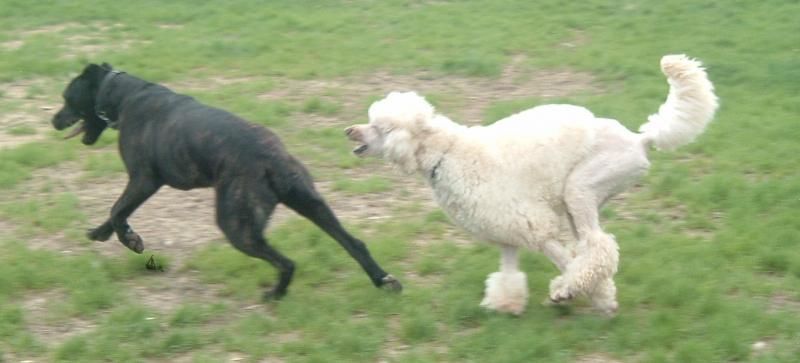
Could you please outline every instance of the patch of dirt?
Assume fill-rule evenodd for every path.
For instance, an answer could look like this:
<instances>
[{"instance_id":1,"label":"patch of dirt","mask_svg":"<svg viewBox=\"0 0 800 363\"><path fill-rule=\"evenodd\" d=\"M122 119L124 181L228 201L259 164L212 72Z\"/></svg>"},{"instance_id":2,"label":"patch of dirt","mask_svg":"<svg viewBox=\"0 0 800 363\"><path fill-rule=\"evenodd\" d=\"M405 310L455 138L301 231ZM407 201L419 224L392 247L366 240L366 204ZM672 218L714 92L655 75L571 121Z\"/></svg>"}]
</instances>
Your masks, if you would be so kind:
<instances>
[{"instance_id":1,"label":"patch of dirt","mask_svg":"<svg viewBox=\"0 0 800 363\"><path fill-rule=\"evenodd\" d=\"M0 48L2 48L7 51L12 51L16 50L20 48L24 45L24 41L20 40L10 40L12 41L1 42L0 44Z\"/></svg>"},{"instance_id":2,"label":"patch of dirt","mask_svg":"<svg viewBox=\"0 0 800 363\"><path fill-rule=\"evenodd\" d=\"M50 120L60 105L57 95L44 95L41 90L46 90L49 81L45 79L28 79L0 84L0 93L4 104L11 104L11 108L0 113L0 148L12 148L29 142L42 140L51 129ZM9 131L18 127L30 128L34 131L30 134L14 135Z\"/></svg>"},{"instance_id":3,"label":"patch of dirt","mask_svg":"<svg viewBox=\"0 0 800 363\"><path fill-rule=\"evenodd\" d=\"M625 220L635 223L645 223L656 230L664 228L669 224L678 223L687 220L689 213L686 206L682 204L666 207L659 200L653 199L637 203L634 207L633 203L625 202L633 195L642 191L646 187L641 184L637 184L616 196L612 197L606 205L613 207L616 215L615 219ZM715 229L699 228L691 228L685 225L682 229L684 235L706 241L711 241L715 234ZM662 220L668 224L660 224L651 222L642 222L641 215L646 215L651 213L655 214ZM707 219L717 225L723 224L724 214L720 212L712 212Z\"/></svg>"},{"instance_id":4,"label":"patch of dirt","mask_svg":"<svg viewBox=\"0 0 800 363\"><path fill-rule=\"evenodd\" d=\"M208 188L185 191L164 187L140 207L129 219L130 225L142 236L145 246L145 254L165 255L176 269L180 269L192 254L209 243L228 243L215 223L214 191ZM22 200L40 198L47 194L71 193L78 198L80 208L89 221L88 225L80 227L87 229L95 227L103 222L127 183L127 175L121 173L101 178L86 179L82 170L83 161L73 161L33 171L31 178L20 190L16 197ZM331 190L333 182L320 181L317 186L335 212L345 224L352 219L371 220L396 217L392 214L392 198L402 203L410 197L401 195L389 196L379 193L368 194L364 197L338 196ZM30 248L43 249L65 253L82 253L90 250L105 256L116 256L130 252L112 236L107 242L87 242L83 239L77 241L62 233L31 236L27 241ZM266 234L269 238L269 230L291 218L301 218L295 213L280 204L272 217ZM106 150L85 150L86 154L111 152ZM203 285L194 281L187 280L186 288L194 284ZM166 301L172 299L168 296L159 300ZM169 279L176 283L183 280Z\"/></svg>"},{"instance_id":5,"label":"patch of dirt","mask_svg":"<svg viewBox=\"0 0 800 363\"><path fill-rule=\"evenodd\" d=\"M439 112L462 124L481 124L483 113L493 102L535 97L546 98L562 97L579 92L602 92L600 86L595 83L591 74L566 70L532 70L524 66L526 58L518 54L512 58L499 77L492 79L471 77L447 76L440 77L430 72L421 72L405 75L392 74L384 71L375 73L327 80L316 80L300 81L284 79L279 81L273 91L260 95L260 99L268 100L301 101L316 97L341 104L343 109L337 120L359 118L364 119L369 104L367 100L384 96L392 91L403 91L414 90L422 95L435 97ZM348 125L331 120L343 127Z\"/></svg>"},{"instance_id":6,"label":"patch of dirt","mask_svg":"<svg viewBox=\"0 0 800 363\"><path fill-rule=\"evenodd\" d=\"M587 44L590 40L588 34L584 31L575 29L577 30L573 30L571 39L570 39L559 44L560 47L571 49L581 47Z\"/></svg>"},{"instance_id":7,"label":"patch of dirt","mask_svg":"<svg viewBox=\"0 0 800 363\"><path fill-rule=\"evenodd\" d=\"M66 59L75 59L79 57L93 58L110 49L118 50L130 48L137 45L146 44L146 41L129 38L118 40L112 40L106 33L117 30L125 25L118 23L92 22L83 23L67 22L69 23L54 24L36 28L20 30L14 35L18 38L0 44L0 46L11 52L22 47L32 37L42 35L75 33L65 36L64 40L57 45L62 51L61 58Z\"/></svg>"},{"instance_id":8,"label":"patch of dirt","mask_svg":"<svg viewBox=\"0 0 800 363\"><path fill-rule=\"evenodd\" d=\"M31 29L20 30L17 35L23 38L25 38L36 35L45 34L50 34L61 33L70 28L74 28L82 26L81 24L73 22L67 22L69 23L53 24Z\"/></svg>"},{"instance_id":9,"label":"patch of dirt","mask_svg":"<svg viewBox=\"0 0 800 363\"><path fill-rule=\"evenodd\" d=\"M111 50L115 51L126 50L138 46L149 44L150 41L129 38L112 40L102 32L89 31L83 33L65 37L65 44L61 46L63 59L74 59L81 58L94 59ZM113 28L113 25L108 28Z\"/></svg>"},{"instance_id":10,"label":"patch of dirt","mask_svg":"<svg viewBox=\"0 0 800 363\"><path fill-rule=\"evenodd\" d=\"M595 353L591 354L578 357L575 361L575 363L621 363L621 361L612 358L605 354L599 353Z\"/></svg>"},{"instance_id":11,"label":"patch of dirt","mask_svg":"<svg viewBox=\"0 0 800 363\"><path fill-rule=\"evenodd\" d=\"M72 337L86 333L96 328L96 324L94 322L78 318L70 318L65 321L61 321L56 324L48 321L48 312L50 304L63 301L67 298L64 293L56 290L51 290L30 295L22 301L22 305L26 321L27 327L37 340L43 342L52 347L60 344Z\"/></svg>"},{"instance_id":12,"label":"patch of dirt","mask_svg":"<svg viewBox=\"0 0 800 363\"><path fill-rule=\"evenodd\" d=\"M143 237L146 253L167 255L175 266L181 266L185 259L199 247L213 241L224 241L224 237L216 226L214 214L214 195L212 189L197 189L189 191L182 191L167 187L163 187L140 207L129 219L130 225ZM34 171L31 180L21 189L20 199L34 198L43 193L51 194L70 193L77 196L81 210L88 218L89 223L85 229L94 228L105 221L114 203L121 194L127 182L127 175L121 173L101 178L87 179L83 177L82 161L73 161ZM29 243L32 247L59 251L89 249L108 256L130 252L113 237L105 242L92 242L88 246L77 241L69 241L63 236L41 236L32 238ZM89 150L85 153L108 151Z\"/></svg>"},{"instance_id":13,"label":"patch of dirt","mask_svg":"<svg viewBox=\"0 0 800 363\"><path fill-rule=\"evenodd\" d=\"M215 77L200 79L186 79L168 83L164 83L165 86L178 93L185 93L191 91L210 91L225 86L250 82L260 79L259 77L237 77L217 76Z\"/></svg>"},{"instance_id":14,"label":"patch of dirt","mask_svg":"<svg viewBox=\"0 0 800 363\"><path fill-rule=\"evenodd\" d=\"M207 302L211 301L218 302L224 302L231 306L238 306L245 302L232 301L220 296L221 289L216 286L205 283L194 272L186 271L176 266L169 268L162 272L145 272L126 283L127 287L127 294L133 299L146 307L167 317L182 305L189 303Z\"/></svg>"},{"instance_id":15,"label":"patch of dirt","mask_svg":"<svg viewBox=\"0 0 800 363\"><path fill-rule=\"evenodd\" d=\"M158 28L163 29L173 30L174 29L182 29L184 26L181 24L160 24L159 23Z\"/></svg>"},{"instance_id":16,"label":"patch of dirt","mask_svg":"<svg viewBox=\"0 0 800 363\"><path fill-rule=\"evenodd\" d=\"M354 195L334 190L334 182L319 180L315 182L317 188L340 219L347 220L382 220L403 217L397 213L398 207L414 204L418 204L426 210L436 207L431 191L424 181L416 175L407 176L387 165L382 164L373 166L368 170L349 170L344 173L344 177L354 180L358 180L378 175L391 181L392 189L381 192L365 193ZM324 167L324 166L309 165L309 168Z\"/></svg>"},{"instance_id":17,"label":"patch of dirt","mask_svg":"<svg viewBox=\"0 0 800 363\"><path fill-rule=\"evenodd\" d=\"M779 311L789 311L793 312L800 313L800 300L792 297L786 294L779 293L770 297L768 306L769 310L774 312Z\"/></svg>"}]
</instances>

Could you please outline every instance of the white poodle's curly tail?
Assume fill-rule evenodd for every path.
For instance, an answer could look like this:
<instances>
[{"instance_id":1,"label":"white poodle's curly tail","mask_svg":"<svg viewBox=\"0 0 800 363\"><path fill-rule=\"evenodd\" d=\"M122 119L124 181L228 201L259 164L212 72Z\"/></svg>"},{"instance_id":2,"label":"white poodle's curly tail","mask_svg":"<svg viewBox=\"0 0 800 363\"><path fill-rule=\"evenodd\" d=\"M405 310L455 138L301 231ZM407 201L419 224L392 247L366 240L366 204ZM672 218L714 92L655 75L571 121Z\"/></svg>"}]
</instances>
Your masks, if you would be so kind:
<instances>
[{"instance_id":1,"label":"white poodle's curly tail","mask_svg":"<svg viewBox=\"0 0 800 363\"><path fill-rule=\"evenodd\" d=\"M658 113L648 116L648 122L642 125L638 131L642 133L644 145L654 145L657 149L666 150L671 150L689 143L702 133L712 119L718 107L718 100L715 94L713 85L709 80L701 62L690 58L684 55L666 55L661 60L661 70L666 75L670 88L667 99L660 107Z\"/></svg>"}]
</instances>

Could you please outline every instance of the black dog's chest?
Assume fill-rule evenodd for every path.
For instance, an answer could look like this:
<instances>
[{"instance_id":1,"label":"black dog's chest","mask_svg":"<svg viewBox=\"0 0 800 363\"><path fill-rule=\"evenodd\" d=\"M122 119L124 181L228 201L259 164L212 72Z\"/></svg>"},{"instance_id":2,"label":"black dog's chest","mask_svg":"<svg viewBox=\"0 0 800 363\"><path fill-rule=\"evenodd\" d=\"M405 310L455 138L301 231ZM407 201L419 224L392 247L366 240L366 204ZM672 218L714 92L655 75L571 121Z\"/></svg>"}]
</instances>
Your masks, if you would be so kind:
<instances>
[{"instance_id":1,"label":"black dog's chest","mask_svg":"<svg viewBox=\"0 0 800 363\"><path fill-rule=\"evenodd\" d=\"M188 165L178 170L162 169L160 173L165 183L166 184L174 188L182 190L187 190L195 188L208 187L212 185L213 183L211 176L203 172L195 165Z\"/></svg>"},{"instance_id":2,"label":"black dog's chest","mask_svg":"<svg viewBox=\"0 0 800 363\"><path fill-rule=\"evenodd\" d=\"M212 168L213 164L202 155L192 151L192 147L181 141L179 137L172 137L167 140L158 136L151 143L143 138L149 135L138 133L128 133L121 129L120 146L121 156L129 171L147 173L153 173L152 177L156 178L165 184L177 189L184 190L212 186L214 179L214 174Z\"/></svg>"}]
</instances>

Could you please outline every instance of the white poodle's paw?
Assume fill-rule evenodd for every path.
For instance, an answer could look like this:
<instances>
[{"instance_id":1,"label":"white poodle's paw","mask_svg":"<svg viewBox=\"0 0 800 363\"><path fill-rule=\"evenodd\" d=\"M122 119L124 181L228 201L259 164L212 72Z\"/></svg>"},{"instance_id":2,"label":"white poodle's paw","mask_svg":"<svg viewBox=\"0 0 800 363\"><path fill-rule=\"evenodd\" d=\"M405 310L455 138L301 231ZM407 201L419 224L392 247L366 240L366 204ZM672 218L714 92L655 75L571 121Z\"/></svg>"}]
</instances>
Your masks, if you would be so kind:
<instances>
[{"instance_id":1,"label":"white poodle's paw","mask_svg":"<svg viewBox=\"0 0 800 363\"><path fill-rule=\"evenodd\" d=\"M592 300L592 305L596 310L609 317L615 316L618 310L618 304L616 300L612 299L610 300L604 300L602 301Z\"/></svg>"},{"instance_id":2,"label":"white poodle's paw","mask_svg":"<svg viewBox=\"0 0 800 363\"><path fill-rule=\"evenodd\" d=\"M496 272L489 275L486 281L485 297L480 304L481 306L495 311L517 315L522 314L526 307L528 299L527 276L522 272L514 272L510 273Z\"/></svg>"},{"instance_id":3,"label":"white poodle's paw","mask_svg":"<svg viewBox=\"0 0 800 363\"><path fill-rule=\"evenodd\" d=\"M613 279L607 279L600 282L593 292L589 296L593 307L597 310L608 316L614 316L618 309L618 303L616 299L616 288Z\"/></svg>"},{"instance_id":4,"label":"white poodle's paw","mask_svg":"<svg viewBox=\"0 0 800 363\"><path fill-rule=\"evenodd\" d=\"M551 280L550 285L549 292L549 298L553 303L558 303L570 300L576 297L577 294L575 290L569 286L565 279L562 274L562 276L558 276Z\"/></svg>"}]
</instances>

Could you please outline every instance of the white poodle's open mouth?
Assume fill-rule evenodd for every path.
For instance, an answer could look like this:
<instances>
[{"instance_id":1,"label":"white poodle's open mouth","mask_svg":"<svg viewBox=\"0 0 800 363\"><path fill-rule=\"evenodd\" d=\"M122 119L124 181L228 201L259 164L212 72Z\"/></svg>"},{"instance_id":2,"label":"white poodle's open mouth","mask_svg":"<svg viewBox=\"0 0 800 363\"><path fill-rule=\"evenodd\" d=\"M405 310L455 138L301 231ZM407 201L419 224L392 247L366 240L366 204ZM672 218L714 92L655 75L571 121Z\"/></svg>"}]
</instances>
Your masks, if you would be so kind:
<instances>
[{"instance_id":1,"label":"white poodle's open mouth","mask_svg":"<svg viewBox=\"0 0 800 363\"><path fill-rule=\"evenodd\" d=\"M366 152L369 148L367 144L363 142L363 137L361 133L356 126L352 126L345 129L345 133L349 140L359 143L352 151L356 156L362 157Z\"/></svg>"},{"instance_id":2,"label":"white poodle's open mouth","mask_svg":"<svg viewBox=\"0 0 800 363\"><path fill-rule=\"evenodd\" d=\"M366 144L361 144L353 149L352 151L355 155L359 156L363 156L363 154L367 151L368 147Z\"/></svg>"}]
</instances>

